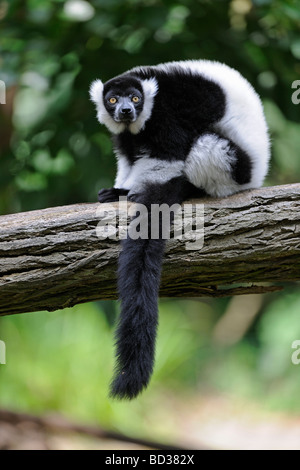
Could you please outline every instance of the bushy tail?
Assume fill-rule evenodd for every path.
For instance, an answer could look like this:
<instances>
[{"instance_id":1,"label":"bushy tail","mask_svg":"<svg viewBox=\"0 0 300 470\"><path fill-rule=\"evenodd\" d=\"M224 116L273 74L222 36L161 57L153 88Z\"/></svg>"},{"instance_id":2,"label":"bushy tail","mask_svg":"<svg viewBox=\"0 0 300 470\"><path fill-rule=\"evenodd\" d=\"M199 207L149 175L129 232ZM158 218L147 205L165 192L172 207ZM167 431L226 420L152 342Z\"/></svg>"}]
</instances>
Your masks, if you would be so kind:
<instances>
[{"instance_id":1,"label":"bushy tail","mask_svg":"<svg viewBox=\"0 0 300 470\"><path fill-rule=\"evenodd\" d=\"M148 239L136 239L128 238L122 241L122 250L119 257L118 280L118 289L121 302L121 312L116 334L116 349L117 361L115 375L111 385L111 397L132 399L137 396L148 384L153 370L156 333L158 321L158 300L161 270L165 245L165 241L162 236L162 220L158 220L159 232L159 238L151 238L151 204L167 204L171 207L175 203L181 204L187 197L203 194L181 176L171 180L164 184L149 184L137 202L144 204L148 210ZM167 224L172 221L172 216Z\"/></svg>"},{"instance_id":2,"label":"bushy tail","mask_svg":"<svg viewBox=\"0 0 300 470\"><path fill-rule=\"evenodd\" d=\"M119 292L119 297L121 301L121 313L116 333L117 361L115 377L111 385L111 395L115 397L131 399L135 397L147 386L153 371L156 333L158 321L158 298L161 268L165 242L164 240L141 240L133 240L129 238L123 241L123 245L119 260L118 280Z\"/></svg>"}]
</instances>

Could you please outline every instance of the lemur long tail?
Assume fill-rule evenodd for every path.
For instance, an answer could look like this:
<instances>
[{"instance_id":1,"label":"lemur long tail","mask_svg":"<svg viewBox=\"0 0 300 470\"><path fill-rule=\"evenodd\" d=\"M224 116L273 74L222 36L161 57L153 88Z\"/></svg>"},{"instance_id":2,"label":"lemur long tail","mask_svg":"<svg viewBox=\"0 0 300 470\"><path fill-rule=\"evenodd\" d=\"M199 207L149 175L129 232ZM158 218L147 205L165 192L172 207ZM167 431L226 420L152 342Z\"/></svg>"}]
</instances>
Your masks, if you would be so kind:
<instances>
[{"instance_id":1,"label":"lemur long tail","mask_svg":"<svg viewBox=\"0 0 300 470\"><path fill-rule=\"evenodd\" d=\"M122 251L120 255L118 275L119 295L121 302L121 312L118 327L116 332L117 360L115 377L111 386L111 395L120 398L133 399L147 386L153 371L156 333L158 321L158 295L161 269L165 240L133 240L129 238L123 241Z\"/></svg>"},{"instance_id":2,"label":"lemur long tail","mask_svg":"<svg viewBox=\"0 0 300 470\"><path fill-rule=\"evenodd\" d=\"M119 297L121 301L121 312L116 334L116 349L117 361L115 375L111 385L111 397L132 399L137 396L148 384L153 371L155 348L156 333L158 321L158 300L161 270L166 240L162 239L162 233L160 229L159 239L136 239L128 238L122 241L122 250L119 257L118 280ZM148 211L149 235L151 218L150 214L151 204L160 204L165 203L171 206L176 203L180 204L185 199L191 195L191 188L197 189L180 176L164 184L149 184L138 201L146 206ZM161 228L161 219L159 223Z\"/></svg>"}]
</instances>

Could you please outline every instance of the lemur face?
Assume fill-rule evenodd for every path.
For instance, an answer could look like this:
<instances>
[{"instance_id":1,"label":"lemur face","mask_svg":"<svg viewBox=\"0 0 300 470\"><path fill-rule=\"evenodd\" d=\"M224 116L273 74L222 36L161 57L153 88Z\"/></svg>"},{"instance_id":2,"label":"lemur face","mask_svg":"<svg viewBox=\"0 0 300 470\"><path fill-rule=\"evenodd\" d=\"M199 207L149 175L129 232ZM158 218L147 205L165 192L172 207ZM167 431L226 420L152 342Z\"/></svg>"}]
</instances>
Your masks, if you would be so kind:
<instances>
[{"instance_id":1,"label":"lemur face","mask_svg":"<svg viewBox=\"0 0 300 470\"><path fill-rule=\"evenodd\" d=\"M133 84L131 80L124 84L124 80L113 80L112 84L109 82L104 86L103 99L105 108L115 122L129 124L135 122L138 118L143 108L144 99L142 87L138 86L139 82Z\"/></svg>"},{"instance_id":2,"label":"lemur face","mask_svg":"<svg viewBox=\"0 0 300 470\"><path fill-rule=\"evenodd\" d=\"M110 80L103 84L102 80L96 80L91 84L90 93L91 100L95 103L97 110L97 116L100 123L105 125L113 134L119 134L125 131L129 131L133 134L137 134L144 128L146 121L150 118L155 96L158 91L158 86L155 78L146 79L142 80L129 74L125 76L120 76Z\"/></svg>"}]
</instances>

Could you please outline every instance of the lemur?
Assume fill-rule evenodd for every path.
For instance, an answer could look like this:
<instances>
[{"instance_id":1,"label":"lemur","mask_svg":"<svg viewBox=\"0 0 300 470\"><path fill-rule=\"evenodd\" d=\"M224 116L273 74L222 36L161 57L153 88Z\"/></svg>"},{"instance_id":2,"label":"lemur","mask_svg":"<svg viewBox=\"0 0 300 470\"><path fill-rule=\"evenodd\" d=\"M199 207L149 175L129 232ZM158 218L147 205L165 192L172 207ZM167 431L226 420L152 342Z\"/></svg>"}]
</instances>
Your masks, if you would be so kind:
<instances>
[{"instance_id":1,"label":"lemur","mask_svg":"<svg viewBox=\"0 0 300 470\"><path fill-rule=\"evenodd\" d=\"M118 168L114 188L100 190L98 196L100 203L118 201L119 196L127 196L129 200L145 205L151 214L151 204L180 204L188 198L206 196L225 197L239 191L261 186L267 173L270 154L268 130L260 98L246 79L237 71L222 63L204 60L195 60L164 63L156 66L142 66L134 68L104 83L98 79L91 84L90 93L91 100L95 103L99 122L107 127L112 134ZM129 235L123 242L118 264L118 291L121 304L121 312L116 334L116 349L117 360L115 375L111 385L112 397L133 399L148 385L153 370L158 319L158 299L162 264L166 240L161 236L156 239L132 239Z\"/></svg>"}]
</instances>

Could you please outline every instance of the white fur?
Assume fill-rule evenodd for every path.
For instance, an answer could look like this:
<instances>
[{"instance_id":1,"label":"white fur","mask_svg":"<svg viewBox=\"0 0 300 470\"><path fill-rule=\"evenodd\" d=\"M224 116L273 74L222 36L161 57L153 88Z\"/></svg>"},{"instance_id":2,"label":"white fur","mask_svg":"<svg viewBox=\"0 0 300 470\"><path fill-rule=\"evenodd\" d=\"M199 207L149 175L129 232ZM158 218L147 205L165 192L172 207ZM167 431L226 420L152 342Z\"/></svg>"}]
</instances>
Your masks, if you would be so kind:
<instances>
[{"instance_id":1,"label":"white fur","mask_svg":"<svg viewBox=\"0 0 300 470\"><path fill-rule=\"evenodd\" d=\"M98 80L93 81L90 87L90 92L89 90L91 100L97 105L98 105L98 103L102 102L103 89L104 87L103 83L100 79L96 79Z\"/></svg>"},{"instance_id":2,"label":"white fur","mask_svg":"<svg viewBox=\"0 0 300 470\"><path fill-rule=\"evenodd\" d=\"M260 98L248 81L235 70L222 63L204 60L190 61L171 62L150 67L154 70L162 70L169 74L179 69L196 75L200 75L218 84L225 94L226 106L224 117L212 128L224 138L220 138L212 134L208 134L198 139L191 150L185 163L181 162L166 162L148 158L143 154L132 167L126 162L126 157L118 154L118 172L116 180L116 186L135 191L136 186L148 181L165 182L180 174L185 174L193 184L206 190L208 194L215 196L226 196L242 189L255 188L261 186L267 173L270 154L270 145L267 126ZM226 138L231 140L249 155L252 167L251 180L248 184L239 185L232 179L230 162L234 162L234 154L230 149ZM158 91L158 85L155 78L141 80L144 93L144 107L138 119L128 127L133 134L140 132L151 115L154 103L154 99ZM125 130L125 124L115 122L106 111L103 101L103 85L101 80L96 80L91 87L90 94L97 107L97 114L99 122L105 124L112 133L118 134ZM137 67L128 72L137 72L144 69L143 67Z\"/></svg>"},{"instance_id":3,"label":"white fur","mask_svg":"<svg viewBox=\"0 0 300 470\"><path fill-rule=\"evenodd\" d=\"M234 154L230 147L228 140L219 137L214 134L206 134L197 140L189 154L185 162L184 173L190 182L196 186L205 190L206 193L214 197L224 197L234 193L242 189L241 186L232 179L231 172L232 164L235 160Z\"/></svg>"},{"instance_id":4,"label":"white fur","mask_svg":"<svg viewBox=\"0 0 300 470\"><path fill-rule=\"evenodd\" d=\"M131 193L136 193L141 191L145 183L165 183L171 179L183 175L184 162L182 161L170 162L143 156L145 157L140 158L134 163L130 172L123 184L122 188L130 190Z\"/></svg>"},{"instance_id":5,"label":"white fur","mask_svg":"<svg viewBox=\"0 0 300 470\"><path fill-rule=\"evenodd\" d=\"M139 133L144 127L146 122L151 116L153 106L154 102L154 98L158 91L158 84L155 78L146 79L141 81L142 86L144 95L144 102L143 109L136 121L129 125L129 130L134 134Z\"/></svg>"},{"instance_id":6,"label":"white fur","mask_svg":"<svg viewBox=\"0 0 300 470\"><path fill-rule=\"evenodd\" d=\"M156 67L169 73L179 68L195 75L201 75L218 84L225 94L226 104L226 110L224 116L214 127L215 131L230 139L249 155L252 165L251 182L244 187L253 188L261 186L268 170L268 165L270 157L270 144L267 126L264 115L263 107L259 97L248 81L237 71L222 63L212 61L200 60L196 61L187 61L171 62L159 65Z\"/></svg>"},{"instance_id":7,"label":"white fur","mask_svg":"<svg viewBox=\"0 0 300 470\"><path fill-rule=\"evenodd\" d=\"M91 85L90 90L90 96L91 100L95 103L97 112L97 117L99 122L105 125L113 134L118 134L124 131L127 126L123 123L118 123L110 116L105 107L103 99L103 92L104 84L100 79L96 79Z\"/></svg>"},{"instance_id":8,"label":"white fur","mask_svg":"<svg viewBox=\"0 0 300 470\"><path fill-rule=\"evenodd\" d=\"M126 124L115 121L106 110L103 99L103 90L104 86L102 80L98 79L91 84L90 91L90 98L96 105L98 121L103 124L114 134L121 134L126 128ZM134 122L129 125L129 129L133 134L137 134L144 128L146 121L150 118L154 102L154 98L158 90L158 85L155 78L141 80L141 84L143 88L144 98L144 104L143 109L138 118Z\"/></svg>"},{"instance_id":9,"label":"white fur","mask_svg":"<svg viewBox=\"0 0 300 470\"><path fill-rule=\"evenodd\" d=\"M130 165L126 156L117 150L115 150L115 154L117 158L117 162L118 166L117 173L114 186L116 188L125 188L124 185L125 182L128 177L131 170L131 165Z\"/></svg>"}]
</instances>

